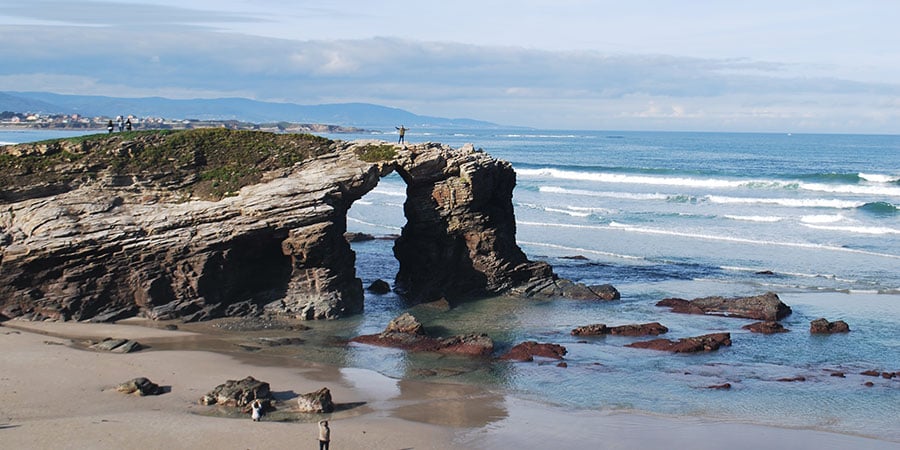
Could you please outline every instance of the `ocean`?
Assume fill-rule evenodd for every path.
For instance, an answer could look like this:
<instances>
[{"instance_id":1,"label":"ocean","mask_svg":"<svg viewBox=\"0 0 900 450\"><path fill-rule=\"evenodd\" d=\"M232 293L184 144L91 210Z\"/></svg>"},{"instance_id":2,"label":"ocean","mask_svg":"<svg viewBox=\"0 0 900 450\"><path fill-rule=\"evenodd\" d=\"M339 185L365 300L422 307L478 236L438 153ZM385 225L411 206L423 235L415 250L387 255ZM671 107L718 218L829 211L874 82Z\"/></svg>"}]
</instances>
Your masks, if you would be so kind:
<instances>
[{"instance_id":1,"label":"ocean","mask_svg":"<svg viewBox=\"0 0 900 450\"><path fill-rule=\"evenodd\" d=\"M860 375L865 370L900 371L900 136L731 133L568 131L519 129L409 129L407 142L441 142L455 147L468 143L512 164L518 176L514 197L518 242L530 259L548 261L560 276L589 284L612 283L623 296L614 302L547 301L495 298L474 301L445 312L405 305L395 294L367 294L364 314L336 321L313 323L308 346L295 348L296 358L377 371L393 378L473 384L522 398L578 410L622 411L685 416L857 434L900 442L900 380ZM430 327L443 333L488 333L501 351L525 340L559 343L568 348L567 368L556 367L554 362L510 363L404 352L358 345L335 346L335 339L377 332L402 311L409 311ZM763 336L740 329L752 321L734 318L680 315L654 305L662 298L753 295L774 290L794 312L782 322L791 332ZM574 327L596 323L615 325L655 321L669 327L668 339L731 331L733 345L708 354L674 355L623 347L639 338L611 336L586 339L569 335ZM348 230L383 236L398 234L404 223L405 182L395 174L383 178L375 189L354 204L348 215ZM392 282L397 269L390 239L353 243L364 287L376 279ZM849 322L851 333L825 336L809 335L809 322L819 317ZM324 135L334 139L381 139L395 143L397 134L388 130L356 135ZM22 142L23 135L0 132L0 142ZM730 391L707 388L730 382Z\"/></svg>"}]
</instances>

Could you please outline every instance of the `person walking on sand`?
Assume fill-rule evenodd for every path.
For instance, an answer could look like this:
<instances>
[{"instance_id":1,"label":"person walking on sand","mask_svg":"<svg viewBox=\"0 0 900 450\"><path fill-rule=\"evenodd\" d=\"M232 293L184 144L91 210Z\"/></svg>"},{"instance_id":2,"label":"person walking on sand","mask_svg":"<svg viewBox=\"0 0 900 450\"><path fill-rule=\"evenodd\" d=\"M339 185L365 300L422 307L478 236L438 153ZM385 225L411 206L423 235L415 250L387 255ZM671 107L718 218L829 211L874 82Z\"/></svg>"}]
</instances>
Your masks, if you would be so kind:
<instances>
[{"instance_id":1,"label":"person walking on sand","mask_svg":"<svg viewBox=\"0 0 900 450\"><path fill-rule=\"evenodd\" d=\"M405 133L407 129L402 125L399 127L395 127L399 132L399 137L398 144L403 143L404 143L404 139Z\"/></svg>"},{"instance_id":2,"label":"person walking on sand","mask_svg":"<svg viewBox=\"0 0 900 450\"><path fill-rule=\"evenodd\" d=\"M329 450L330 436L330 429L327 420L322 420L318 422L318 430L319 450Z\"/></svg>"}]
</instances>

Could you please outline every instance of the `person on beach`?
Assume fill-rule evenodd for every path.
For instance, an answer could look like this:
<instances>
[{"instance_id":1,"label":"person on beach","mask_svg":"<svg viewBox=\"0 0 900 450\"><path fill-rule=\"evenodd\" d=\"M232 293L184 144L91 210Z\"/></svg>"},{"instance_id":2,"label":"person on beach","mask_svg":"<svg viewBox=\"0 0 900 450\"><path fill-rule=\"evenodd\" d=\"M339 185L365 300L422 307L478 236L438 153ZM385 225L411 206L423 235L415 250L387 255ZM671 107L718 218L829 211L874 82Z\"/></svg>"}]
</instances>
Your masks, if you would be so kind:
<instances>
[{"instance_id":1,"label":"person on beach","mask_svg":"<svg viewBox=\"0 0 900 450\"><path fill-rule=\"evenodd\" d=\"M395 127L399 132L399 137L398 144L403 143L404 143L404 138L406 130L404 126L402 125L399 127Z\"/></svg>"},{"instance_id":2,"label":"person on beach","mask_svg":"<svg viewBox=\"0 0 900 450\"><path fill-rule=\"evenodd\" d=\"M327 420L322 420L318 422L318 430L319 450L329 450L330 436L330 429Z\"/></svg>"},{"instance_id":3,"label":"person on beach","mask_svg":"<svg viewBox=\"0 0 900 450\"><path fill-rule=\"evenodd\" d=\"M251 419L254 421L260 421L262 413L263 405L259 399L255 399L251 404Z\"/></svg>"}]
</instances>

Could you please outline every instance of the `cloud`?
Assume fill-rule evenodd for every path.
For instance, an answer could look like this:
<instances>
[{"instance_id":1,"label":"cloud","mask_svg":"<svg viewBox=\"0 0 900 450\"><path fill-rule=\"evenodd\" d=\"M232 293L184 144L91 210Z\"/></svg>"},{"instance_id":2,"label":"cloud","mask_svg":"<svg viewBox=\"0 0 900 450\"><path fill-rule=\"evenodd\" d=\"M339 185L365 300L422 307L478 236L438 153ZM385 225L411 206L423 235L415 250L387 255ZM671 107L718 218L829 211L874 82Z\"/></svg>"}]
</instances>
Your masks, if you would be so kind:
<instances>
[{"instance_id":1,"label":"cloud","mask_svg":"<svg viewBox=\"0 0 900 450\"><path fill-rule=\"evenodd\" d=\"M837 78L800 76L802 65L744 59L695 58L666 55L611 54L594 51L558 51L440 42L425 42L386 37L354 40L295 41L212 31L208 26L220 21L259 20L221 12L199 20L194 10L165 9L181 13L154 19L162 28L145 27L133 31L110 25L125 15L119 11L102 20L92 17L108 3L88 2L85 10L66 19L79 26L5 26L0 29L0 61L0 90L42 90L63 93L184 98L235 96L306 104L365 101L409 109L420 114L483 119L501 123L551 127L764 130L802 124L809 129L829 130L837 123L852 123L859 129L897 129L900 122L896 108L900 92L899 84L861 82ZM67 2L42 2L58 7L62 13L40 12L29 16L40 20L61 20L70 7ZM141 14L139 5L129 14ZM82 27L100 22L105 26Z\"/></svg>"}]
</instances>

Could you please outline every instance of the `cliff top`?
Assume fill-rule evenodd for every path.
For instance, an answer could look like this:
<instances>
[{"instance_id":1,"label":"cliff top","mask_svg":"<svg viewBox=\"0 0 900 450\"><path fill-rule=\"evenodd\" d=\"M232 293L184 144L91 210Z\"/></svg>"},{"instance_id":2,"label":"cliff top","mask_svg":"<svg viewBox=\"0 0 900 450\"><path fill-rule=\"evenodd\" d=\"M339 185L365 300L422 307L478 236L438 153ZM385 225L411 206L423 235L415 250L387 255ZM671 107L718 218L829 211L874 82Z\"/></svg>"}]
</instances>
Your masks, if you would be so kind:
<instances>
[{"instance_id":1,"label":"cliff top","mask_svg":"<svg viewBox=\"0 0 900 450\"><path fill-rule=\"evenodd\" d=\"M194 130L155 130L91 135L0 147L0 203L69 191L84 183L100 180L114 185L125 176L131 185L136 181L183 197L216 200L234 193L243 186L259 182L265 172L290 167L295 164L333 151L333 141L309 134L279 134L267 132L220 129L198 129Z\"/></svg>"}]
</instances>

